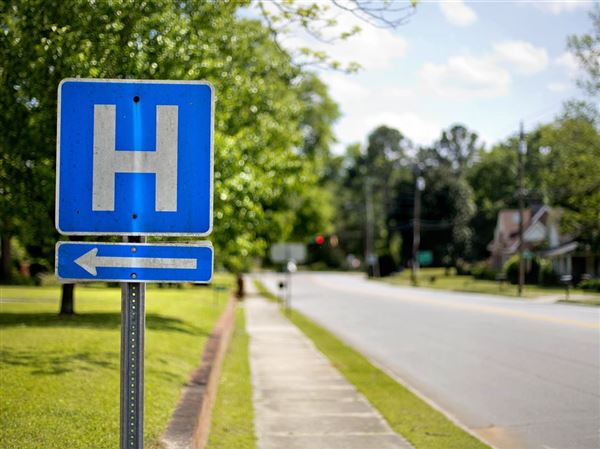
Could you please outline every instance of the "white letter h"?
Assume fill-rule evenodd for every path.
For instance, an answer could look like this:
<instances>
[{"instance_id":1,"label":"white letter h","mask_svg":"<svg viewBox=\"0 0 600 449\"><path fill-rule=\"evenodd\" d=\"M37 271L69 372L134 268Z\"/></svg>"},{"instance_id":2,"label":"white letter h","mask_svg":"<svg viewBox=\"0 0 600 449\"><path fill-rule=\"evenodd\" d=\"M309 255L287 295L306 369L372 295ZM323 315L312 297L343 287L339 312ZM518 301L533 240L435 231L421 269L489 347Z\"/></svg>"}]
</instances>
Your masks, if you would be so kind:
<instances>
[{"instance_id":1,"label":"white letter h","mask_svg":"<svg viewBox=\"0 0 600 449\"><path fill-rule=\"evenodd\" d=\"M116 105L94 105L93 171L92 211L115 211L115 173L155 173L156 183L155 211L177 211L177 150L178 128L178 106L156 106L156 151L116 151Z\"/></svg>"}]
</instances>

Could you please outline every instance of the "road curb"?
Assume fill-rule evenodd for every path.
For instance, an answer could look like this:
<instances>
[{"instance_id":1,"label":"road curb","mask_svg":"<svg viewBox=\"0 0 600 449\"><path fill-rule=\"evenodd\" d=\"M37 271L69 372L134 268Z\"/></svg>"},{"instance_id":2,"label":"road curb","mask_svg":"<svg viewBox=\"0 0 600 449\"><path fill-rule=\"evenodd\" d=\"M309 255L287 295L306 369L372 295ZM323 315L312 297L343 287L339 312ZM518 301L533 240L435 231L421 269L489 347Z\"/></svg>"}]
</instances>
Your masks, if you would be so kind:
<instances>
[{"instance_id":1,"label":"road curb","mask_svg":"<svg viewBox=\"0 0 600 449\"><path fill-rule=\"evenodd\" d=\"M364 356L372 365L380 370L432 408L440 413L448 419L451 423L476 439L487 445L492 449L500 449L485 438L475 432L464 424L455 416L446 410L420 391L412 386L404 379L393 372L383 364L373 358L366 355L364 351L360 351L355 347L346 343L350 347ZM332 332L333 335L337 338L341 338Z\"/></svg>"},{"instance_id":2,"label":"road curb","mask_svg":"<svg viewBox=\"0 0 600 449\"><path fill-rule=\"evenodd\" d=\"M226 308L210 335L203 352L200 365L193 372L183 390L179 401L163 434L160 439L161 444L164 449L204 449L208 440L212 411L217 392L223 359L230 342L234 324L235 299L232 295L228 301Z\"/></svg>"}]
</instances>

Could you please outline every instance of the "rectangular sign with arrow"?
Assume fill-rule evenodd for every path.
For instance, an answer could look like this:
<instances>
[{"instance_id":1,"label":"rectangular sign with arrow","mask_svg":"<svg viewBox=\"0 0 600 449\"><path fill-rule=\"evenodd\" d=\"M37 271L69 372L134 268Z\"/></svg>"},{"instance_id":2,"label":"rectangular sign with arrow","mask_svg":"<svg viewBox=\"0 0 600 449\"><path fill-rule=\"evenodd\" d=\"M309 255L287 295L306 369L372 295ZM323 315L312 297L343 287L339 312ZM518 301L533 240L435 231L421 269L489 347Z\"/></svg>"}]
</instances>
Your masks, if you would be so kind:
<instances>
[{"instance_id":1,"label":"rectangular sign with arrow","mask_svg":"<svg viewBox=\"0 0 600 449\"><path fill-rule=\"evenodd\" d=\"M108 281L131 282L180 282L207 283L212 280L213 264L213 249L210 243L178 244L101 243L85 242L58 242L56 249L56 274L59 279L65 281Z\"/></svg>"}]
</instances>

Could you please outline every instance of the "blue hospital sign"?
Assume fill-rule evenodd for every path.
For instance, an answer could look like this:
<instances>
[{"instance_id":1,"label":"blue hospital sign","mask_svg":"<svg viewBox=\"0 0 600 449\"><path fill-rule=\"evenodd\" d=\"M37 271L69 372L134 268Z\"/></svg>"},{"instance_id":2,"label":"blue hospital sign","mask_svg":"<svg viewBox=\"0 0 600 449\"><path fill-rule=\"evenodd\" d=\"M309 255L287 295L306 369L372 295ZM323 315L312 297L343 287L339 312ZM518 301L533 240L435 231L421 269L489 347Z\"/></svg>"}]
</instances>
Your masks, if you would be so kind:
<instances>
[{"instance_id":1,"label":"blue hospital sign","mask_svg":"<svg viewBox=\"0 0 600 449\"><path fill-rule=\"evenodd\" d=\"M70 235L110 234L131 235L205 235L210 233L212 225L213 115L213 94L211 86L205 82L68 79L60 83L58 97L57 161L57 202L56 225L60 233Z\"/></svg>"}]
</instances>

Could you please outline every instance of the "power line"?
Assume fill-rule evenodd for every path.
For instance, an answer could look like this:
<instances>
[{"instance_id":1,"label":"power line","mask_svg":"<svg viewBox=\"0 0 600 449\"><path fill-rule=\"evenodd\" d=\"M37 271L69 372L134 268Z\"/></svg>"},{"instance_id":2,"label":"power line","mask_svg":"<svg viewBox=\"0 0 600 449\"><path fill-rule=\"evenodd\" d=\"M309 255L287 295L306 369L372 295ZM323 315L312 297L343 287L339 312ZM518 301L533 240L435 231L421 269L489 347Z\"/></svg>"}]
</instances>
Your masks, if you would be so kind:
<instances>
[{"instance_id":1,"label":"power line","mask_svg":"<svg viewBox=\"0 0 600 449\"><path fill-rule=\"evenodd\" d=\"M531 122L539 119L549 114L557 111L561 107L563 103L561 102L559 103L554 103L541 109L531 113L523 116L521 120L524 121ZM519 128L519 121L515 121L513 124L509 125L507 123L506 127L503 127L501 134L511 133Z\"/></svg>"}]
</instances>

